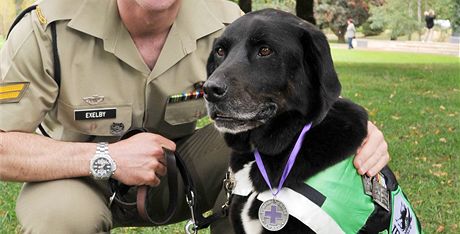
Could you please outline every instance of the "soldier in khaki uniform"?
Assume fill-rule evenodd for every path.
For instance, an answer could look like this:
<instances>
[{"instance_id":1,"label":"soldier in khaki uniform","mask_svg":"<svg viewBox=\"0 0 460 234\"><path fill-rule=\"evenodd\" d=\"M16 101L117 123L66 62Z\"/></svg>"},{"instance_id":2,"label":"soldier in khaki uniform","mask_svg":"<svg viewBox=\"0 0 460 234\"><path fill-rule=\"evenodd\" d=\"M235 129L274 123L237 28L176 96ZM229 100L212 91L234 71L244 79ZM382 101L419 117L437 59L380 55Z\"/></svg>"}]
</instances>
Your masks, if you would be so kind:
<instances>
[{"instance_id":1,"label":"soldier in khaki uniform","mask_svg":"<svg viewBox=\"0 0 460 234\"><path fill-rule=\"evenodd\" d=\"M242 14L238 6L228 1L218 0L44 0L38 2L38 8L25 16L14 29L0 53L0 180L30 182L25 184L18 199L16 211L24 233L93 233L108 232L116 226L143 226L148 224L140 219L135 209L127 210L116 205L108 206L109 191L106 180L95 180L90 177L90 162L96 151L107 146L99 142L110 142L106 150L117 167L112 177L128 185L144 185L159 186L159 192L150 199L154 201L162 201L165 183L160 183L166 173L162 147L180 152L192 173L198 194L198 208L203 211L222 204L217 198L222 188L222 179L226 171L229 150L216 130L211 125L195 131L196 121L206 114L199 89L206 76L205 65L214 39L220 35L225 26ZM371 124L367 142L355 160L360 173L374 174L388 162L389 156L381 132ZM55 81L50 26L53 21L56 25L58 51L61 63L61 81L59 86ZM172 222L189 218L188 209L182 198ZM118 141L121 136L130 129L143 127L151 132L136 135L126 140ZM212 233L232 232L224 219L212 227ZM33 134L40 122L52 139ZM154 213L161 214L166 209L164 202L155 202Z\"/></svg>"}]
</instances>

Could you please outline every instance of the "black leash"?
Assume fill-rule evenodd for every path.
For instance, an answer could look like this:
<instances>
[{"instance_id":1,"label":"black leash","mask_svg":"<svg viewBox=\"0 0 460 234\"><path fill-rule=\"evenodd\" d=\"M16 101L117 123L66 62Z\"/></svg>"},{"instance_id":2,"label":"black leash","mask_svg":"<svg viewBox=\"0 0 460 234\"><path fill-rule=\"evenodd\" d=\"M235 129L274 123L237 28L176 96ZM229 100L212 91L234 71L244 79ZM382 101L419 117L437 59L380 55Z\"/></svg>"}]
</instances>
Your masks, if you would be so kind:
<instances>
[{"instance_id":1,"label":"black leash","mask_svg":"<svg viewBox=\"0 0 460 234\"><path fill-rule=\"evenodd\" d=\"M230 179L230 175L228 172L224 181L224 187L227 193L227 202L222 206L222 210L209 216L205 217L197 209L197 201L195 196L196 192L191 174L181 156L176 152L165 149L164 150L166 160L169 194L169 204L165 215L159 220L154 220L148 213L148 193L154 188L147 186L138 186L137 191L136 202L125 202L122 198L128 191L130 187L112 179L110 181L111 190L113 195L110 197L109 206L114 201L126 206L137 206L138 214L145 220L155 225L163 225L169 222L175 213L179 197L178 196L177 171L178 171L184 183L185 193L185 198L191 214L191 218L187 223L185 228L186 234L197 233L198 230L209 227L211 223L217 220L228 216L229 201L230 195L234 185L233 180ZM136 134L148 131L144 129L136 129L127 132L120 140L126 139Z\"/></svg>"},{"instance_id":2,"label":"black leash","mask_svg":"<svg viewBox=\"0 0 460 234\"><path fill-rule=\"evenodd\" d=\"M170 221L175 213L177 206L178 196L177 174L177 170L175 166L176 162L174 155L168 150L164 149L167 169L168 182L169 194L169 202L165 217L159 220L155 220L151 218L147 211L148 203L148 194L150 187L148 186L138 186L137 189L136 202L127 202L123 201L122 197L128 192L131 187L121 183L113 179L109 179L109 184L111 189L112 195L109 200L109 206L115 201L125 206L136 206L138 211L139 216L143 219L152 223L156 225L163 225ZM130 131L129 131L122 136L120 139L121 141L139 133L146 132L148 131L144 129L135 129Z\"/></svg>"}]
</instances>

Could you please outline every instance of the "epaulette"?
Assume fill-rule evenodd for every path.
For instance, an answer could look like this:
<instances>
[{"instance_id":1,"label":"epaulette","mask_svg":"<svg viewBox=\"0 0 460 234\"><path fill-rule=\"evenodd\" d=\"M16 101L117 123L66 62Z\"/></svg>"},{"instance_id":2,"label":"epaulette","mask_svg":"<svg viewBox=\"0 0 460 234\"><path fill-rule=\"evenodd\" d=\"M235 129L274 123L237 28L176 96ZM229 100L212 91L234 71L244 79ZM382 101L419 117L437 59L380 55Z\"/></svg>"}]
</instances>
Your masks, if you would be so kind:
<instances>
[{"instance_id":1,"label":"epaulette","mask_svg":"<svg viewBox=\"0 0 460 234\"><path fill-rule=\"evenodd\" d=\"M38 19L41 24L41 25L45 26L47 23L48 22L41 9L40 6L36 6L35 12Z\"/></svg>"}]
</instances>

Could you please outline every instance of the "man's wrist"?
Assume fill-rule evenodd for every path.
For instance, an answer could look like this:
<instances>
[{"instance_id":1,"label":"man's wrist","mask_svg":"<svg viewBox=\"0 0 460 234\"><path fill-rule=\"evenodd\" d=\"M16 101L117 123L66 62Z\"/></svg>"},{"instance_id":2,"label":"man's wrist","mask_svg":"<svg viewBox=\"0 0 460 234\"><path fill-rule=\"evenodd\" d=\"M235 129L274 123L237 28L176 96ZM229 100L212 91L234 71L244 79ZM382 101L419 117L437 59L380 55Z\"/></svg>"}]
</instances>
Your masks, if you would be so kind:
<instances>
[{"instance_id":1,"label":"man's wrist","mask_svg":"<svg viewBox=\"0 0 460 234\"><path fill-rule=\"evenodd\" d=\"M101 143L97 143L96 150L96 151L90 162L90 173L94 179L99 180L107 180L115 173L116 169L116 164L115 162L110 155L109 151L108 144L107 142L99 142Z\"/></svg>"}]
</instances>

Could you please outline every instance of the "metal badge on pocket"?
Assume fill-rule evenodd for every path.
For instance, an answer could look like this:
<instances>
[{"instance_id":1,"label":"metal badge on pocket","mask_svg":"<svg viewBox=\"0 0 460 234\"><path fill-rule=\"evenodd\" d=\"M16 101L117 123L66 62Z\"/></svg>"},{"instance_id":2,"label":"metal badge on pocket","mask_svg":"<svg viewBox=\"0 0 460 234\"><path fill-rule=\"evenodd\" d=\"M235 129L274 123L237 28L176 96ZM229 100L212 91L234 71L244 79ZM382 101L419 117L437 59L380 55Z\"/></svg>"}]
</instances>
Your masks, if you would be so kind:
<instances>
[{"instance_id":1,"label":"metal badge on pocket","mask_svg":"<svg viewBox=\"0 0 460 234\"><path fill-rule=\"evenodd\" d=\"M116 135L117 136L122 134L124 130L124 128L125 128L123 123L114 123L116 122L112 123L111 128L110 126L110 131L112 135Z\"/></svg>"},{"instance_id":2,"label":"metal badge on pocket","mask_svg":"<svg viewBox=\"0 0 460 234\"><path fill-rule=\"evenodd\" d=\"M91 95L93 96L85 97L82 98L87 104L92 105L96 105L103 102L105 98L104 96L98 95Z\"/></svg>"}]
</instances>

